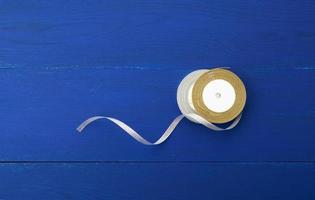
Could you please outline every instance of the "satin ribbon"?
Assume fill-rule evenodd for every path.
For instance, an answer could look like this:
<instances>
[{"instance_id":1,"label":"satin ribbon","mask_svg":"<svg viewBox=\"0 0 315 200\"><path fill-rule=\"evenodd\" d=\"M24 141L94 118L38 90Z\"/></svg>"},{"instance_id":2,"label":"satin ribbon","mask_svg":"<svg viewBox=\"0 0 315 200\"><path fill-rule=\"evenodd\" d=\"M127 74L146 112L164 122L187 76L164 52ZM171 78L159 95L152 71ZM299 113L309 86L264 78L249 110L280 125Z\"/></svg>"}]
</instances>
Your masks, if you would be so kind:
<instances>
[{"instance_id":1,"label":"satin ribbon","mask_svg":"<svg viewBox=\"0 0 315 200\"><path fill-rule=\"evenodd\" d=\"M77 129L77 131L81 133L85 128L87 126L93 122L97 120L104 119L106 119L114 123L122 129L133 138L140 143L144 144L145 145L157 145L163 143L172 133L180 121L185 117L190 118L212 130L219 131L229 130L235 127L239 122L241 118L241 114L235 119L234 120L232 124L231 124L226 128L222 128L215 125L209 122L200 116L196 114L182 114L177 117L172 122L167 129L158 140L154 142L150 142L144 138L142 136L129 126L123 122L115 118L103 116L95 116L88 119L83 122Z\"/></svg>"},{"instance_id":2,"label":"satin ribbon","mask_svg":"<svg viewBox=\"0 0 315 200\"><path fill-rule=\"evenodd\" d=\"M83 122L77 129L78 132L82 132L86 126L97 120L105 119L110 121L114 123L122 129L133 138L140 143L147 145L157 145L163 143L172 133L182 119L186 118L193 122L201 124L212 130L218 131L222 131L229 130L235 127L239 122L241 118L241 114L237 116L229 126L225 128L222 128L216 125L211 123L199 115L197 113L192 104L191 97L191 89L193 85L200 76L205 73L209 71L209 69L203 69L197 70L192 72L185 77L181 82L178 88L177 93L177 103L182 114L175 118L166 130L158 140L154 142L150 142L144 138L132 128L123 122L115 118L104 116L95 116L88 119Z\"/></svg>"}]
</instances>

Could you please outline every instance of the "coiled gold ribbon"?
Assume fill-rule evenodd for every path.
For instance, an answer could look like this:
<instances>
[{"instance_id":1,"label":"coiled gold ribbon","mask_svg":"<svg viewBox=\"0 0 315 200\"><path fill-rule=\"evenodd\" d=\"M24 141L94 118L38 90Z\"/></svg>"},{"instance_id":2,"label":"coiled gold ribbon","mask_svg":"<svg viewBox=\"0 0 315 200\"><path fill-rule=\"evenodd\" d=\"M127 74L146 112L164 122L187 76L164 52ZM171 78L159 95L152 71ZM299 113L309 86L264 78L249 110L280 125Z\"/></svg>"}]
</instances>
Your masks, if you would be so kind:
<instances>
[{"instance_id":1,"label":"coiled gold ribbon","mask_svg":"<svg viewBox=\"0 0 315 200\"><path fill-rule=\"evenodd\" d=\"M203 69L194 71L187 75L181 82L177 91L177 103L182 114L175 118L168 128L156 142L149 142L134 130L123 122L115 118L103 116L95 116L86 120L77 128L78 132L82 132L85 127L95 121L101 119L106 119L116 124L137 141L145 145L155 145L163 143L171 134L181 120L185 117L191 121L201 124L212 130L219 131L229 130L235 127L241 119L241 113L245 105L246 99L246 92L244 84L239 77L229 70L221 68L210 69ZM226 122L234 121L227 127L222 128L214 124L226 123Z\"/></svg>"}]
</instances>

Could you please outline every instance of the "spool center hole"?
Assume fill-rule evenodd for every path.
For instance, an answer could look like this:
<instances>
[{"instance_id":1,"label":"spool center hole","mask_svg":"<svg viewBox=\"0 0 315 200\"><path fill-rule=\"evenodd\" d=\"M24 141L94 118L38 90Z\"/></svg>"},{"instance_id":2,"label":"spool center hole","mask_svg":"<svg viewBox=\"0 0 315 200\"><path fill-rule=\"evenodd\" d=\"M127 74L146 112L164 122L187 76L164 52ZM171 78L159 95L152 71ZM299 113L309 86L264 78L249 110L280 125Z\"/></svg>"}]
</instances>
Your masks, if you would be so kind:
<instances>
[{"instance_id":1,"label":"spool center hole","mask_svg":"<svg viewBox=\"0 0 315 200\"><path fill-rule=\"evenodd\" d=\"M221 98L221 94L222 93L218 92L215 94L216 98Z\"/></svg>"}]
</instances>

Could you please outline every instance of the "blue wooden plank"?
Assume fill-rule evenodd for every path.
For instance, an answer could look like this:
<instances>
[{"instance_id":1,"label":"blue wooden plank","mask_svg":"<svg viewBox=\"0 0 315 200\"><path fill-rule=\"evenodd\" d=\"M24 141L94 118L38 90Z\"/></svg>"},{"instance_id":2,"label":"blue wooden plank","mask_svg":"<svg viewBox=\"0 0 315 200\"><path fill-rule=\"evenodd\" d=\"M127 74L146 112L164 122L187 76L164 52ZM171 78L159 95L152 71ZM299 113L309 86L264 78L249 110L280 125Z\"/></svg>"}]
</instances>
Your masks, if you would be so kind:
<instances>
[{"instance_id":1,"label":"blue wooden plank","mask_svg":"<svg viewBox=\"0 0 315 200\"><path fill-rule=\"evenodd\" d=\"M284 67L309 66L314 67L315 4L310 0L290 1L285 0L264 2L250 0L245 2L241 0L230 1L224 0L197 0L153 1L139 0L135 1L123 0L91 1L78 0L64 1L14 0L1 0L0 5L0 61L4 66L25 67L39 67L108 66L130 66L191 68L193 66L225 65L234 66L263 66Z\"/></svg>"},{"instance_id":2,"label":"blue wooden plank","mask_svg":"<svg viewBox=\"0 0 315 200\"><path fill-rule=\"evenodd\" d=\"M250 68L236 67L232 68L244 81L247 87L248 99L243 118L240 124L233 130L222 134L210 130L186 120L181 123L168 142L158 147L147 147L136 142L114 125L104 121L100 121L87 128L82 136L75 131L76 126L89 116L102 114L116 117L129 124L150 140L155 140L179 112L176 103L176 88L179 82L190 70L133 69L117 68L96 68L57 68L1 69L0 78L0 112L1 130L0 139L1 143L0 160L198 160L237 160L249 161L272 160L292 160L315 161L315 153L313 127L315 116L315 109L311 106L315 100L315 94L306 91L315 87L315 70L306 68L277 68L271 67L259 68Z\"/></svg>"},{"instance_id":3,"label":"blue wooden plank","mask_svg":"<svg viewBox=\"0 0 315 200\"><path fill-rule=\"evenodd\" d=\"M315 182L314 176L315 170L314 163L286 164L246 164L242 163L226 164L204 163L195 164L191 163L173 163L169 164L163 163L149 163L143 164L139 163L121 164L117 163L107 164L68 164L0 164L0 174L1 178L0 187L0 198L5 199L77 199L155 199L214 199L218 200L237 199L247 199L258 200L269 199L273 200L284 199L315 199L315 193L314 186Z\"/></svg>"}]
</instances>

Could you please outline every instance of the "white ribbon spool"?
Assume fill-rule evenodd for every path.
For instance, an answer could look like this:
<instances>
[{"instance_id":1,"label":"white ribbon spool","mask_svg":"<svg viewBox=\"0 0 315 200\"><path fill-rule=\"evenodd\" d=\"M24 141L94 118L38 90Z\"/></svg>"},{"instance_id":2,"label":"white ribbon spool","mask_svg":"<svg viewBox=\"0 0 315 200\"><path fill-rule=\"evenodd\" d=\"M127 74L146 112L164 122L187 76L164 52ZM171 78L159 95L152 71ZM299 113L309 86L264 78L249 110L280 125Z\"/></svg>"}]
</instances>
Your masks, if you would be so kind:
<instances>
[{"instance_id":1,"label":"white ribbon spool","mask_svg":"<svg viewBox=\"0 0 315 200\"><path fill-rule=\"evenodd\" d=\"M201 69L192 72L185 77L181 82L178 88L177 93L177 102L180 110L182 114L175 118L167 129L157 141L152 143L143 138L142 136L130 127L123 122L115 118L103 116L95 116L88 119L83 122L77 129L78 132L82 132L85 127L91 123L97 120L102 119L106 119L111 121L117 125L121 128L132 137L139 142L145 145L157 145L162 143L169 137L176 127L181 120L186 117L188 119L193 122L201 124L212 130L219 131L229 130L235 127L239 122L241 118L241 114L238 114L238 116L231 120L235 120L226 128L222 128L210 122L203 117L195 109L192 97L193 88L197 80L203 75L213 70ZM223 113L227 111L232 107L235 102L235 88L228 82L222 79L216 79L209 82L205 87L202 92L202 100L208 109L215 113Z\"/></svg>"}]
</instances>

